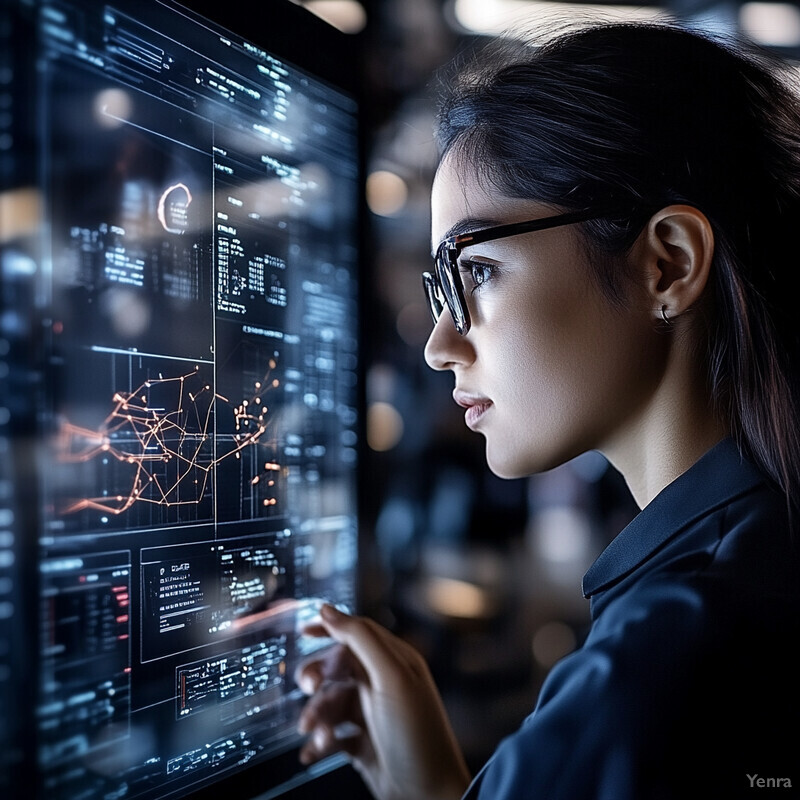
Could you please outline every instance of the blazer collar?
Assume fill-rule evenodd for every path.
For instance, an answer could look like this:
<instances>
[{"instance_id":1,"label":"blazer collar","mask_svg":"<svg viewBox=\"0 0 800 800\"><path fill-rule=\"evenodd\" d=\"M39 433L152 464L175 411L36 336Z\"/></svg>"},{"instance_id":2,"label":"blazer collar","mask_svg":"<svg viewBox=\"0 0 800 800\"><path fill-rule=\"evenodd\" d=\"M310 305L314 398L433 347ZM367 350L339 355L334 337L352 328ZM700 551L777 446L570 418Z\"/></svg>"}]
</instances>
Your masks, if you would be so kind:
<instances>
[{"instance_id":1,"label":"blazer collar","mask_svg":"<svg viewBox=\"0 0 800 800\"><path fill-rule=\"evenodd\" d=\"M732 438L726 438L712 448L691 467L660 492L605 548L583 577L583 594L587 599L620 579L651 557L654 552L686 526L762 482L763 478L754 466L743 459Z\"/></svg>"}]
</instances>

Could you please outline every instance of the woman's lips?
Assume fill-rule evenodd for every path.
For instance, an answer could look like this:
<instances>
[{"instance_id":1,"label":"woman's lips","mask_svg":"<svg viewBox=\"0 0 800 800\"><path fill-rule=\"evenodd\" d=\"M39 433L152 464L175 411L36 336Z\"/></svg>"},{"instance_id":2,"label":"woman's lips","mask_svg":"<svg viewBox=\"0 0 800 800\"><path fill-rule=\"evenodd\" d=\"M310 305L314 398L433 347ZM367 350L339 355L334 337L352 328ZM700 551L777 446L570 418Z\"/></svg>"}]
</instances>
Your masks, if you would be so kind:
<instances>
[{"instance_id":1,"label":"woman's lips","mask_svg":"<svg viewBox=\"0 0 800 800\"><path fill-rule=\"evenodd\" d=\"M474 429L482 417L492 404L490 400L485 402L480 403L467 407L465 414L465 423L470 429Z\"/></svg>"},{"instance_id":2,"label":"woman's lips","mask_svg":"<svg viewBox=\"0 0 800 800\"><path fill-rule=\"evenodd\" d=\"M466 409L465 414L465 422L468 427L472 429L477 425L479 421L492 405L492 401L483 397L475 396L455 389L453 396L456 403Z\"/></svg>"}]
</instances>

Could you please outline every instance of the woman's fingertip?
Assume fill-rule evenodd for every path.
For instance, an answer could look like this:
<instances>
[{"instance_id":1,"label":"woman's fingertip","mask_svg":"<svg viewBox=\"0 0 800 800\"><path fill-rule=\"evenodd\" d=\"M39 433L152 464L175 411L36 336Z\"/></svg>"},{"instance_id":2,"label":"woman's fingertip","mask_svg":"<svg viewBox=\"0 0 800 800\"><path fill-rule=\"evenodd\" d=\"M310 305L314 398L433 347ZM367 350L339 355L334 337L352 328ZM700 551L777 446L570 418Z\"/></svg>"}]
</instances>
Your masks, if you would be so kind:
<instances>
[{"instance_id":1,"label":"woman's fingertip","mask_svg":"<svg viewBox=\"0 0 800 800\"><path fill-rule=\"evenodd\" d=\"M317 728L312 732L311 738L313 745L320 751L324 750L328 743L328 735L326 731L321 728Z\"/></svg>"},{"instance_id":2,"label":"woman's fingertip","mask_svg":"<svg viewBox=\"0 0 800 800\"><path fill-rule=\"evenodd\" d=\"M342 612L330 604L323 604L320 610L320 614L323 619L329 622L338 622L343 616Z\"/></svg>"}]
</instances>

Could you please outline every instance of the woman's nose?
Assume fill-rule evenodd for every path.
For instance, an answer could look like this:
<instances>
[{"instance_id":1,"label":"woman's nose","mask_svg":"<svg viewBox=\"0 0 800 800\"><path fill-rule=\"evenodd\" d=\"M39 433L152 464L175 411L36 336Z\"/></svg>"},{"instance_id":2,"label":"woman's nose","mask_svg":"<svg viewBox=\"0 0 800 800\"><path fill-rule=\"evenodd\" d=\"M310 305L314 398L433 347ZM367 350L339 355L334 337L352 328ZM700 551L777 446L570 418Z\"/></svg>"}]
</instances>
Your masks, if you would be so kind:
<instances>
[{"instance_id":1,"label":"woman's nose","mask_svg":"<svg viewBox=\"0 0 800 800\"><path fill-rule=\"evenodd\" d=\"M467 363L471 358L472 345L467 336L462 336L457 332L450 312L445 309L439 317L427 341L424 352L424 356L427 363L433 370L442 370L451 369L457 364Z\"/></svg>"}]
</instances>

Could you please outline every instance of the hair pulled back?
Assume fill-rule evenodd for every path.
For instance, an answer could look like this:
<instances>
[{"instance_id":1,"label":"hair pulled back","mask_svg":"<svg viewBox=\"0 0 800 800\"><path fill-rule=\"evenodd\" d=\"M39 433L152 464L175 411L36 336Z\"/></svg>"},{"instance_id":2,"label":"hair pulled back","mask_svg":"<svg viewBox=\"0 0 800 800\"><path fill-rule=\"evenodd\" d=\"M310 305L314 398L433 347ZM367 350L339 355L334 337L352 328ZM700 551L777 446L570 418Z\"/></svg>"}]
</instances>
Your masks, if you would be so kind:
<instances>
[{"instance_id":1,"label":"hair pulled back","mask_svg":"<svg viewBox=\"0 0 800 800\"><path fill-rule=\"evenodd\" d=\"M798 434L798 327L793 313L800 211L800 107L776 63L762 52L668 24L607 23L571 29L542 44L508 43L492 47L450 83L440 105L437 134L441 152L476 172L480 180L509 196L532 199L569 210L610 206L623 210L614 217L582 224L601 287L613 298L618 298L620 256L629 249L653 211L674 203L694 205L708 217L716 237L708 309L702 319L708 333L704 359L715 410L727 421L738 444L786 494L791 507L800 505L800 438Z\"/></svg>"}]
</instances>

